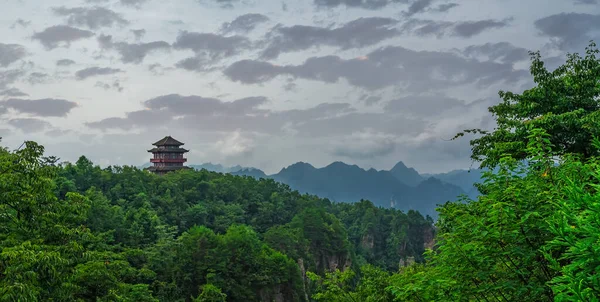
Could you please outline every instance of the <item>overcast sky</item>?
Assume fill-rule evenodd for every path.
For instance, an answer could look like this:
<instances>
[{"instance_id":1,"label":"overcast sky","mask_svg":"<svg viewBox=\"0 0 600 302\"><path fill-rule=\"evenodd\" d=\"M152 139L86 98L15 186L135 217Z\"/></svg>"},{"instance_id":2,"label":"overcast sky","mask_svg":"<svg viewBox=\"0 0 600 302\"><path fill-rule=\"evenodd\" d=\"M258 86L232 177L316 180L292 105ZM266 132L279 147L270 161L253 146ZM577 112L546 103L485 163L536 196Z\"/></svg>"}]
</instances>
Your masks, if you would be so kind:
<instances>
[{"instance_id":1,"label":"overcast sky","mask_svg":"<svg viewBox=\"0 0 600 302\"><path fill-rule=\"evenodd\" d=\"M83 154L99 165L140 165L149 161L151 144L168 134L185 143L190 164L207 162L258 167L270 173L301 160L319 167L339 160L366 168L389 169L400 160L422 172L442 172L471 166L469 140L445 141L463 128L493 128L493 121L486 108L498 102L498 90L519 92L531 86L528 50L540 50L550 66L559 64L567 52L583 52L590 39L600 42L600 0L223 0L62 0L0 0L0 132L3 147L16 148L25 140L34 140L46 146L47 153L72 162Z\"/></svg>"}]
</instances>

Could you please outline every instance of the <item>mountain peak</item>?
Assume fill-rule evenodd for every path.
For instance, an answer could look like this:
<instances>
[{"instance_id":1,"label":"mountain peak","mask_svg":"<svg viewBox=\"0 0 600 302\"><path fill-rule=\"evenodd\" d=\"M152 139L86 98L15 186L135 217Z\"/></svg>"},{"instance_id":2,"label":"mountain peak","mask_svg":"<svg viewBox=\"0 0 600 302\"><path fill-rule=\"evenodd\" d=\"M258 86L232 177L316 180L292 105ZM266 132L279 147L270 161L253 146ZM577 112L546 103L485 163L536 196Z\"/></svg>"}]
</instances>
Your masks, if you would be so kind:
<instances>
[{"instance_id":1,"label":"mountain peak","mask_svg":"<svg viewBox=\"0 0 600 302\"><path fill-rule=\"evenodd\" d=\"M282 169L279 173L281 173L285 171L295 171L308 170L312 170L316 169L315 167L310 164L305 162L300 161Z\"/></svg>"},{"instance_id":2,"label":"mountain peak","mask_svg":"<svg viewBox=\"0 0 600 302\"><path fill-rule=\"evenodd\" d=\"M390 171L398 169L408 169L408 167L401 161L399 161Z\"/></svg>"},{"instance_id":3,"label":"mountain peak","mask_svg":"<svg viewBox=\"0 0 600 302\"><path fill-rule=\"evenodd\" d=\"M414 186L418 185L422 180L423 182L423 177L413 168L409 168L400 160L389 172L401 182L405 184L410 186Z\"/></svg>"}]
</instances>

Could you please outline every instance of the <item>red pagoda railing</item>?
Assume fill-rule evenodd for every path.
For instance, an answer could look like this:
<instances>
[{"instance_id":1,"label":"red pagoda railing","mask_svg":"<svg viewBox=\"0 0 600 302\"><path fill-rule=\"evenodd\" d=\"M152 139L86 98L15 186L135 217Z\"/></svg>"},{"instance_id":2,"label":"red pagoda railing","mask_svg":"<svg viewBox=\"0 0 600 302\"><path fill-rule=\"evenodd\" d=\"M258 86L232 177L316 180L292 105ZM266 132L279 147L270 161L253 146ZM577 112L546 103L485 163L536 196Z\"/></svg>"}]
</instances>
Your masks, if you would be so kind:
<instances>
[{"instance_id":1,"label":"red pagoda railing","mask_svg":"<svg viewBox=\"0 0 600 302\"><path fill-rule=\"evenodd\" d=\"M187 161L187 159L186 158L172 159L158 159L151 158L150 161L152 163L183 163Z\"/></svg>"}]
</instances>

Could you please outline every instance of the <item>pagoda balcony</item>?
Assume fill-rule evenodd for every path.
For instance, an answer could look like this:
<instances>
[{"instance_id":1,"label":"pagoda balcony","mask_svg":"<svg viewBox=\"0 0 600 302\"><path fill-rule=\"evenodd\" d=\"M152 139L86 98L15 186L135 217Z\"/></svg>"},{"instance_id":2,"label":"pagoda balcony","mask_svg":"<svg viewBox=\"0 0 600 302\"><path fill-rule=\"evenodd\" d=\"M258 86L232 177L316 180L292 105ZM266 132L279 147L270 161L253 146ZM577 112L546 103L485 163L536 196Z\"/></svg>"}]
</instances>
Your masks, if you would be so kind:
<instances>
[{"instance_id":1,"label":"pagoda balcony","mask_svg":"<svg viewBox=\"0 0 600 302\"><path fill-rule=\"evenodd\" d=\"M151 158L150 161L152 163L182 163L187 162L187 158L169 159Z\"/></svg>"}]
</instances>

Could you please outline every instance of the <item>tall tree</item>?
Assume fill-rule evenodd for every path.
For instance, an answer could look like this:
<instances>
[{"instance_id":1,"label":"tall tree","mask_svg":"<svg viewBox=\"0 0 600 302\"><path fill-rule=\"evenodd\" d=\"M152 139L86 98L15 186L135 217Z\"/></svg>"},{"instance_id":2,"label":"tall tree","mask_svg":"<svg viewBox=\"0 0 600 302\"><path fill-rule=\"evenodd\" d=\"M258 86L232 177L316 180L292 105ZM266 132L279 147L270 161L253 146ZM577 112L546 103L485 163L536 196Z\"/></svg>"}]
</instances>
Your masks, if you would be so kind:
<instances>
[{"instance_id":1,"label":"tall tree","mask_svg":"<svg viewBox=\"0 0 600 302\"><path fill-rule=\"evenodd\" d=\"M550 72L545 66L539 51L530 53L532 61L530 71L536 86L520 94L506 91L499 92L502 102L488 109L495 118L497 126L492 132L479 129L469 129L456 135L453 140L467 133L478 133L484 135L471 141L473 160L481 162L481 167L495 167L505 154L519 160L526 159L528 155L525 150L532 129L543 129L549 136L552 145L551 156L561 156L567 154L575 154L585 159L597 154L592 147L592 138L600 134L600 60L596 57L599 52L594 42L590 42L584 57L577 54L568 54L567 63Z\"/></svg>"}]
</instances>

